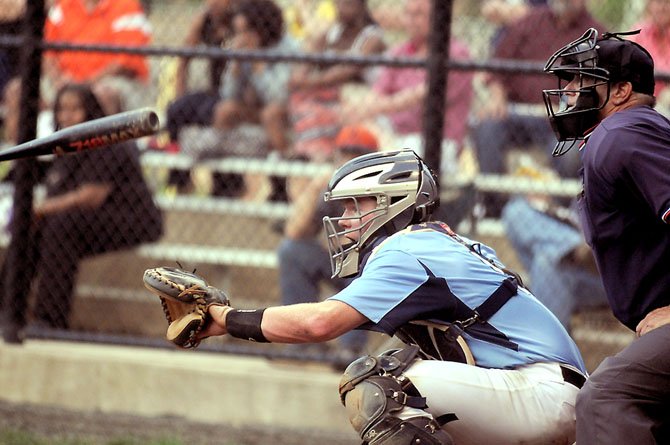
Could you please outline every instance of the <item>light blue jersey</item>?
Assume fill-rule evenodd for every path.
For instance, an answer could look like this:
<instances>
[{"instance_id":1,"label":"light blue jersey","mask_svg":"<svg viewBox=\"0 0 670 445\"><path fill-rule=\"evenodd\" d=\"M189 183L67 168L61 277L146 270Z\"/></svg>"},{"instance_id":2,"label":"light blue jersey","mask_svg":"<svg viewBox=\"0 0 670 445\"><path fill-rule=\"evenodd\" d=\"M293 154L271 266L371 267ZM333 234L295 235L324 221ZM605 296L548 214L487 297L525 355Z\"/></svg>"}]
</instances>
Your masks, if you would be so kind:
<instances>
[{"instance_id":1,"label":"light blue jersey","mask_svg":"<svg viewBox=\"0 0 670 445\"><path fill-rule=\"evenodd\" d=\"M372 323L360 328L381 331L391 336L400 328L412 321L424 320L446 323L463 320L463 312L479 307L509 276L473 252L455 237L448 234L440 223L428 223L411 227L386 239L376 247L366 260L361 273L349 286L331 298L346 303L368 318ZM486 323L476 323L466 329L463 336L469 345L477 365L486 368L509 368L537 362L556 362L572 365L585 373L585 367L577 347L557 318L527 290L520 287L516 295L512 296ZM500 264L493 250L484 245L478 245L482 254ZM461 237L467 244L472 242Z\"/></svg>"}]
</instances>

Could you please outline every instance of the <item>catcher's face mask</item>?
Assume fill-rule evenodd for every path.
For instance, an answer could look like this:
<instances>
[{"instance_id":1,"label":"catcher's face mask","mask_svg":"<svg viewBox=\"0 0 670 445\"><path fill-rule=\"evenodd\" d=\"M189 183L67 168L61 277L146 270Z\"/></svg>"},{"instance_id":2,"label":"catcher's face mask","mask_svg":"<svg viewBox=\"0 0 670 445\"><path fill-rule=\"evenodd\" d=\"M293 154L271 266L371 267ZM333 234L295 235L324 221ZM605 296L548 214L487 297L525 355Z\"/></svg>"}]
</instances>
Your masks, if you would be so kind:
<instances>
[{"instance_id":1,"label":"catcher's face mask","mask_svg":"<svg viewBox=\"0 0 670 445\"><path fill-rule=\"evenodd\" d=\"M558 76L558 89L543 90L543 97L551 125L559 141L553 151L553 156L559 156L567 152L578 142L584 139L587 132L599 122L599 110L603 108L609 99L610 89L610 74L608 70L598 66L598 55L597 50L598 32L591 27L583 36L560 49L551 56L544 67L544 71ZM605 92L602 99L597 90L600 85L604 85Z\"/></svg>"},{"instance_id":2,"label":"catcher's face mask","mask_svg":"<svg viewBox=\"0 0 670 445\"><path fill-rule=\"evenodd\" d=\"M324 217L324 225L328 238L333 276L348 277L358 273L360 251L379 236L389 236L412 224L427 221L433 211L439 204L439 194L435 178L430 170L412 150L406 149L399 151L367 154L353 159L343 165L333 174L324 197L326 201L342 200L347 211L340 217ZM354 220L363 221L361 228Z\"/></svg>"},{"instance_id":3,"label":"catcher's face mask","mask_svg":"<svg viewBox=\"0 0 670 445\"><path fill-rule=\"evenodd\" d=\"M353 273L349 272L354 268L354 274L358 269L359 253L363 245L369 238L371 227L376 226L375 222L388 213L387 200L382 197L350 197L334 198L327 196L326 199L341 202L343 207L343 214L338 217L327 217L323 218L331 260L332 277L341 276L348 276Z\"/></svg>"}]
</instances>

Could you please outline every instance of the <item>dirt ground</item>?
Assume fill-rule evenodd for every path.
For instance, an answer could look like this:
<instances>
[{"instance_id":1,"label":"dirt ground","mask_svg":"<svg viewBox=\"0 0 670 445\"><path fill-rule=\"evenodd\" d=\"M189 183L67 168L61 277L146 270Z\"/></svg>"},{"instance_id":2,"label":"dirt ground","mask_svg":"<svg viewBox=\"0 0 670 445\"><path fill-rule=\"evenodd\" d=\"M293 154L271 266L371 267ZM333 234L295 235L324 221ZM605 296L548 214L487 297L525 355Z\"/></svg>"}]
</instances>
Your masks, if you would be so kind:
<instances>
[{"instance_id":1,"label":"dirt ground","mask_svg":"<svg viewBox=\"0 0 670 445\"><path fill-rule=\"evenodd\" d=\"M0 429L12 429L31 432L40 436L54 438L76 438L92 445L103 444L114 438L130 438L136 440L149 440L166 439L179 440L185 444L194 445L259 445L263 444L284 445L351 445L360 443L350 436L339 436L332 433L321 433L305 431L298 431L258 429L243 429L222 425L198 423L175 417L149 418L118 414L84 413L45 407L13 404L0 401Z\"/></svg>"}]
</instances>

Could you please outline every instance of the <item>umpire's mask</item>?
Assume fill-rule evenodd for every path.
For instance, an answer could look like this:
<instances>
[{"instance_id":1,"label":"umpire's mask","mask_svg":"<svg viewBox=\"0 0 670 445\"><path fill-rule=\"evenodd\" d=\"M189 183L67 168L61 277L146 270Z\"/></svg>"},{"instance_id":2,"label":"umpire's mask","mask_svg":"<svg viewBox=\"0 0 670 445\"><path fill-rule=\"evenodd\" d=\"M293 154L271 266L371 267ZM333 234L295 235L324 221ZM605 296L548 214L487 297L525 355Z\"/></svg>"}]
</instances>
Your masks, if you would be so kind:
<instances>
[{"instance_id":1,"label":"umpire's mask","mask_svg":"<svg viewBox=\"0 0 670 445\"><path fill-rule=\"evenodd\" d=\"M653 95L654 87L653 59L643 47L636 43L622 39L618 36L636 34L640 30L623 33L606 33L599 40L597 30L590 28L584 35L555 52L546 63L544 71L557 76L559 82L558 89L543 90L544 100L551 125L558 139L553 155L560 156L569 150L579 141L584 140L588 134L599 122L599 112L609 101L611 83L623 81L631 82L634 91L644 94ZM603 95L599 96L595 88L601 85L607 85Z\"/></svg>"}]
</instances>

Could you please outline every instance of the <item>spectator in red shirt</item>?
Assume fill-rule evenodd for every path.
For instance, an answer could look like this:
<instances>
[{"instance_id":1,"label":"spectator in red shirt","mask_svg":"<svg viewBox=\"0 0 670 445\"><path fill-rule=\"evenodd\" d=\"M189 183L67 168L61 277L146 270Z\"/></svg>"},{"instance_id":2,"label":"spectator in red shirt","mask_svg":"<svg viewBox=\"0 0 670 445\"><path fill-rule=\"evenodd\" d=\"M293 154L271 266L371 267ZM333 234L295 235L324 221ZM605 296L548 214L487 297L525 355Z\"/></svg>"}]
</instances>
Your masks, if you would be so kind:
<instances>
[{"instance_id":1,"label":"spectator in red shirt","mask_svg":"<svg viewBox=\"0 0 670 445\"><path fill-rule=\"evenodd\" d=\"M50 9L45 27L45 40L49 42L65 42L75 44L105 44L135 46L148 45L151 37L151 28L141 4L136 0L57 0ZM149 77L149 69L145 56L116 53L95 53L75 51L49 51L45 57L45 73L53 91L70 82L86 82L92 84L105 84L110 87L99 90L108 92L111 96L99 98L109 113L114 110L115 105L120 102L123 109L136 108L147 103L145 91Z\"/></svg>"},{"instance_id":2,"label":"spectator in red shirt","mask_svg":"<svg viewBox=\"0 0 670 445\"><path fill-rule=\"evenodd\" d=\"M293 125L293 155L299 157L319 162L326 162L334 151L336 138L341 127L337 114L341 98L341 91L346 84L363 82L367 73L366 67L343 64L321 66L314 64L304 64L293 70L292 76L289 84L292 91L289 108L291 121ZM362 56L384 52L383 31L374 21L368 8L367 0L341 0L335 3L338 20L316 39L306 43L308 51L317 53L357 55Z\"/></svg>"},{"instance_id":3,"label":"spectator in red shirt","mask_svg":"<svg viewBox=\"0 0 670 445\"><path fill-rule=\"evenodd\" d=\"M426 93L426 70L422 68L384 68L378 75L370 95L343 107L340 113L341 119L346 122L359 122L375 117L381 133L392 133L395 148L409 147L419 153L422 149L421 135L424 97ZM472 74L465 71L453 71L448 74L448 90L446 100L443 152L443 168L452 168L455 164L455 157L465 136L472 97ZM408 40L390 50L390 55L397 57L410 57L425 58L428 53L428 39L430 24L431 2L427 0L406 0L404 7L404 18L409 35ZM463 43L452 37L450 47L450 57L457 59L465 59L469 57L469 51Z\"/></svg>"},{"instance_id":4,"label":"spectator in red shirt","mask_svg":"<svg viewBox=\"0 0 670 445\"><path fill-rule=\"evenodd\" d=\"M670 2L667 0L648 0L646 5L645 14L642 20L635 25L632 29L641 29L640 34L631 36L631 39L646 48L653 57L656 72L670 73ZM670 107L670 90L667 83L658 81L654 93L657 98L657 105L665 108Z\"/></svg>"},{"instance_id":5,"label":"spectator in red shirt","mask_svg":"<svg viewBox=\"0 0 670 445\"><path fill-rule=\"evenodd\" d=\"M552 153L547 149L555 144L555 138L545 116L545 109L541 96L536 92L552 87L553 79L540 73L533 75L522 73L504 73L487 77L486 103L476 113L476 122L472 134L481 173L503 173L505 169L505 152L514 146L529 147L535 144L546 153ZM520 19L506 26L494 50L493 58L520 62L543 61L547 59L549 50L554 39L577 38L588 28L604 29L602 25L595 20L586 9L585 0L554 0L545 5L532 6ZM579 162L576 151L567 158L563 158L553 165L561 176L577 177Z\"/></svg>"}]
</instances>

